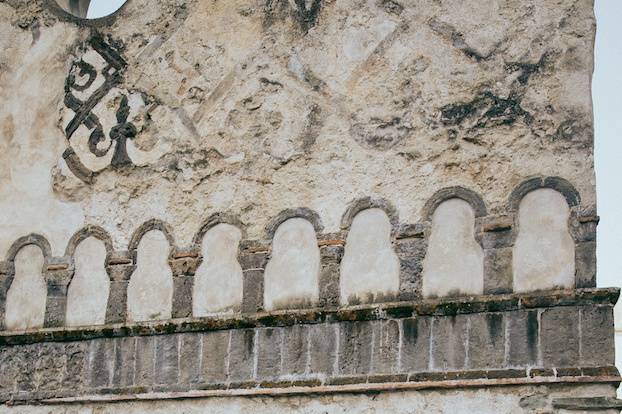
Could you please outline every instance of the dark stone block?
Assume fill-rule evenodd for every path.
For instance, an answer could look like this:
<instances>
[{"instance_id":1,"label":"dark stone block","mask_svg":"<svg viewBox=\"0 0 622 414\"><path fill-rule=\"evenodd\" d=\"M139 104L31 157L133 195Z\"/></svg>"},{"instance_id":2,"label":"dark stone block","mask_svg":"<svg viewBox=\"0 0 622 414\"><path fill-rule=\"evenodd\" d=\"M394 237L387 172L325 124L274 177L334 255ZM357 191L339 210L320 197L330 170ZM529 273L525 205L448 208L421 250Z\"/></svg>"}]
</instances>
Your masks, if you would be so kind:
<instances>
[{"instance_id":1,"label":"dark stone block","mask_svg":"<svg viewBox=\"0 0 622 414\"><path fill-rule=\"evenodd\" d=\"M117 388L130 387L134 385L134 370L136 358L136 337L116 338L117 344L115 358L115 366L112 385Z\"/></svg>"},{"instance_id":2,"label":"dark stone block","mask_svg":"<svg viewBox=\"0 0 622 414\"><path fill-rule=\"evenodd\" d=\"M501 249L491 249L485 250L484 273L484 294L498 294L511 293L513 288L513 274L512 263L513 255L512 248L505 248Z\"/></svg>"},{"instance_id":3,"label":"dark stone block","mask_svg":"<svg viewBox=\"0 0 622 414\"><path fill-rule=\"evenodd\" d=\"M280 376L281 364L281 350L283 342L282 328L265 328L257 330L257 364L256 377L262 380L278 378Z\"/></svg>"},{"instance_id":4,"label":"dark stone block","mask_svg":"<svg viewBox=\"0 0 622 414\"><path fill-rule=\"evenodd\" d=\"M193 276L185 275L176 276L173 277L173 284L174 286L173 295L172 318L186 318L192 316L192 304L194 280Z\"/></svg>"},{"instance_id":5,"label":"dark stone block","mask_svg":"<svg viewBox=\"0 0 622 414\"><path fill-rule=\"evenodd\" d=\"M46 302L46 307L44 321L44 326L47 328L58 327L62 327L65 325L66 307L67 300L66 295L55 295L49 290L53 287L48 284L48 294ZM66 294L66 287L65 289L64 288Z\"/></svg>"},{"instance_id":6,"label":"dark stone block","mask_svg":"<svg viewBox=\"0 0 622 414\"><path fill-rule=\"evenodd\" d=\"M194 334L188 333L180 336L180 342L179 375L181 384L195 384L200 382L201 376L201 344L202 338L200 334Z\"/></svg>"},{"instance_id":7,"label":"dark stone block","mask_svg":"<svg viewBox=\"0 0 622 414\"><path fill-rule=\"evenodd\" d=\"M178 383L179 377L179 335L164 335L156 337L155 350L155 384L160 385L172 385Z\"/></svg>"},{"instance_id":8,"label":"dark stone block","mask_svg":"<svg viewBox=\"0 0 622 414\"><path fill-rule=\"evenodd\" d=\"M330 375L334 373L335 367L335 363L337 356L337 333L338 325L334 324L322 324L318 325L311 325L306 328L309 339L309 355L310 363L309 367L310 373Z\"/></svg>"},{"instance_id":9,"label":"dark stone block","mask_svg":"<svg viewBox=\"0 0 622 414\"><path fill-rule=\"evenodd\" d=\"M529 311L517 311L511 312L506 315L508 341L508 349L507 362L510 367L528 367L538 365L539 319L537 310L531 310Z\"/></svg>"},{"instance_id":10,"label":"dark stone block","mask_svg":"<svg viewBox=\"0 0 622 414\"><path fill-rule=\"evenodd\" d=\"M252 380L254 376L254 368L255 336L256 332L252 329L245 329L243 330L235 330L231 331L229 358L228 380L231 382L240 382Z\"/></svg>"},{"instance_id":11,"label":"dark stone block","mask_svg":"<svg viewBox=\"0 0 622 414\"><path fill-rule=\"evenodd\" d=\"M246 253L239 255L238 259L241 266L243 270L251 270L264 269L267 264L269 256L266 252L259 252L257 253Z\"/></svg>"},{"instance_id":12,"label":"dark stone block","mask_svg":"<svg viewBox=\"0 0 622 414\"><path fill-rule=\"evenodd\" d=\"M581 366L611 366L615 365L614 315L612 306L597 306L593 307L585 307L581 308Z\"/></svg>"},{"instance_id":13,"label":"dark stone block","mask_svg":"<svg viewBox=\"0 0 622 414\"><path fill-rule=\"evenodd\" d=\"M89 355L90 366L89 369L89 383L91 388L103 388L111 386L115 360L115 339L100 339L92 341L90 348Z\"/></svg>"},{"instance_id":14,"label":"dark stone block","mask_svg":"<svg viewBox=\"0 0 622 414\"><path fill-rule=\"evenodd\" d=\"M503 314L497 313L487 313L471 315L470 320L468 369L498 369L503 367L505 359L505 323Z\"/></svg>"},{"instance_id":15,"label":"dark stone block","mask_svg":"<svg viewBox=\"0 0 622 414\"><path fill-rule=\"evenodd\" d=\"M500 231L487 231L483 232L482 237L482 245L485 250L491 249L512 248L514 241L514 233L511 227Z\"/></svg>"},{"instance_id":16,"label":"dark stone block","mask_svg":"<svg viewBox=\"0 0 622 414\"><path fill-rule=\"evenodd\" d=\"M560 367L577 366L579 359L579 312L577 308L573 307L559 307L544 310L541 315L541 341L543 364L546 367Z\"/></svg>"},{"instance_id":17,"label":"dark stone block","mask_svg":"<svg viewBox=\"0 0 622 414\"><path fill-rule=\"evenodd\" d=\"M340 245L330 245L321 247L320 251L321 257L321 269L319 285L320 287L320 306L325 307L334 307L339 306L340 294L340 265L344 251L344 247Z\"/></svg>"},{"instance_id":18,"label":"dark stone block","mask_svg":"<svg viewBox=\"0 0 622 414\"><path fill-rule=\"evenodd\" d=\"M35 390L35 364L38 357L38 350L36 345L27 345L21 347L16 353L14 363L16 377L15 380L16 384L15 391L28 392Z\"/></svg>"},{"instance_id":19,"label":"dark stone block","mask_svg":"<svg viewBox=\"0 0 622 414\"><path fill-rule=\"evenodd\" d=\"M306 372L308 356L308 329L301 325L296 325L291 327L286 327L282 329L283 335L282 362L282 375L301 375Z\"/></svg>"},{"instance_id":20,"label":"dark stone block","mask_svg":"<svg viewBox=\"0 0 622 414\"><path fill-rule=\"evenodd\" d=\"M230 331L216 331L207 333L202 336L203 346L202 365L201 369L202 373L202 381L209 384L224 383L227 378L227 370L230 335Z\"/></svg>"},{"instance_id":21,"label":"dark stone block","mask_svg":"<svg viewBox=\"0 0 622 414\"><path fill-rule=\"evenodd\" d=\"M155 341L155 337L151 336L145 337L136 337L136 359L135 382L135 386L146 387L154 385L154 379Z\"/></svg>"},{"instance_id":22,"label":"dark stone block","mask_svg":"<svg viewBox=\"0 0 622 414\"><path fill-rule=\"evenodd\" d=\"M431 366L433 370L447 371L454 370L461 370L465 368L466 360L467 322L469 315L457 315L459 316L437 317L433 319L432 328L432 357Z\"/></svg>"},{"instance_id":23,"label":"dark stone block","mask_svg":"<svg viewBox=\"0 0 622 414\"><path fill-rule=\"evenodd\" d=\"M113 280L110 284L110 290L106 314L106 323L122 323L126 321L127 311L127 298L128 280ZM112 267L118 267L117 265Z\"/></svg>"},{"instance_id":24,"label":"dark stone block","mask_svg":"<svg viewBox=\"0 0 622 414\"><path fill-rule=\"evenodd\" d=\"M575 282L577 288L592 288L596 287L596 273L597 267L596 242L583 242L576 244L575 253L575 263L576 273L575 271L576 278Z\"/></svg>"},{"instance_id":25,"label":"dark stone block","mask_svg":"<svg viewBox=\"0 0 622 414\"><path fill-rule=\"evenodd\" d=\"M263 269L258 269L254 270L247 270L243 272L243 295L242 312L247 313L255 313L263 309L264 281Z\"/></svg>"},{"instance_id":26,"label":"dark stone block","mask_svg":"<svg viewBox=\"0 0 622 414\"><path fill-rule=\"evenodd\" d=\"M74 342L70 343L67 343L64 348L66 361L66 369L63 381L63 389L80 390L85 388L88 366L88 354L89 348L87 342Z\"/></svg>"},{"instance_id":27,"label":"dark stone block","mask_svg":"<svg viewBox=\"0 0 622 414\"><path fill-rule=\"evenodd\" d=\"M402 322L402 328L403 332L402 336L401 357L401 368L403 372L423 372L429 370L429 354L430 346L431 324L432 319L427 317L421 317L417 318L405 319Z\"/></svg>"},{"instance_id":28,"label":"dark stone block","mask_svg":"<svg viewBox=\"0 0 622 414\"><path fill-rule=\"evenodd\" d=\"M387 374L396 373L398 369L400 338L400 331L398 321L392 320L380 321L372 322L373 330L373 348L371 368L371 372L375 374Z\"/></svg>"},{"instance_id":29,"label":"dark stone block","mask_svg":"<svg viewBox=\"0 0 622 414\"><path fill-rule=\"evenodd\" d=\"M0 347L0 393L5 393L12 392L15 387L15 381L19 375L15 361L18 348L14 347Z\"/></svg>"},{"instance_id":30,"label":"dark stone block","mask_svg":"<svg viewBox=\"0 0 622 414\"><path fill-rule=\"evenodd\" d=\"M369 374L371 366L372 342L372 324L368 322L344 322L339 325L339 348L338 361L339 375L354 375Z\"/></svg>"},{"instance_id":31,"label":"dark stone block","mask_svg":"<svg viewBox=\"0 0 622 414\"><path fill-rule=\"evenodd\" d=\"M49 343L45 344L37 344L39 351L38 356L35 362L35 383L37 391L59 391L62 387L62 382L66 366L66 359L64 351L64 345L57 343Z\"/></svg>"}]
</instances>

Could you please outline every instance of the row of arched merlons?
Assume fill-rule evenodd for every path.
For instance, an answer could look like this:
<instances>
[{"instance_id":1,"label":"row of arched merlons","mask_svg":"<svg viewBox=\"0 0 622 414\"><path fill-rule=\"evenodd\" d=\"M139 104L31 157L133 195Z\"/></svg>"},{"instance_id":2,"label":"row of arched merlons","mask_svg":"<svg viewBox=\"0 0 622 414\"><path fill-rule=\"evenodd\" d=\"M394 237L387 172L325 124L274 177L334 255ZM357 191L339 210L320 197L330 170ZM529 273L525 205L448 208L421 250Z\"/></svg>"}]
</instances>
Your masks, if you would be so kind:
<instances>
[{"instance_id":1,"label":"row of arched merlons","mask_svg":"<svg viewBox=\"0 0 622 414\"><path fill-rule=\"evenodd\" d=\"M38 329L44 327L83 326L205 316L241 312L247 313L284 309L345 306L357 304L434 298L595 287L595 236L598 217L581 209L579 194L568 181L555 177L537 177L524 182L512 192L505 214L489 214L481 196L461 186L441 189L425 205L421 223L400 224L396 211L387 200L367 198L352 203L342 218L342 231L325 234L318 214L306 208L285 210L266 226L266 241L246 240L239 221L227 214L214 214L197 233L190 248L178 249L167 225L157 219L146 222L133 234L128 251L114 251L110 236L100 227L87 227L76 233L69 243L64 257L53 257L49 243L41 236L30 234L14 243L5 262L0 262L0 326L4 330Z\"/></svg>"}]
</instances>

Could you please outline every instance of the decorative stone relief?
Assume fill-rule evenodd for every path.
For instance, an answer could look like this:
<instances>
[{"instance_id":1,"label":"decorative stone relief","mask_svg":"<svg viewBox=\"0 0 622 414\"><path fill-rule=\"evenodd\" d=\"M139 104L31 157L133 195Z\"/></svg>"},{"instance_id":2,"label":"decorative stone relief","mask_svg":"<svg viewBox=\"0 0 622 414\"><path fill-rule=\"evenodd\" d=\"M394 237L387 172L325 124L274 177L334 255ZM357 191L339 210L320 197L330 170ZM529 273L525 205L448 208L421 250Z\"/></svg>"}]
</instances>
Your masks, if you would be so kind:
<instances>
[{"instance_id":1,"label":"decorative stone relief","mask_svg":"<svg viewBox=\"0 0 622 414\"><path fill-rule=\"evenodd\" d=\"M272 248L272 256L265 269L264 308L269 310L309 306L317 304L319 297L320 254L314 227L309 221L299 218L292 218L282 223L277 229L273 239Z\"/></svg>"},{"instance_id":2,"label":"decorative stone relief","mask_svg":"<svg viewBox=\"0 0 622 414\"><path fill-rule=\"evenodd\" d=\"M8 330L15 330L37 328L42 328L44 324L47 296L47 285L43 275L44 259L41 249L34 245L27 245L18 252L14 260L15 274L12 284L7 294L5 323Z\"/></svg>"},{"instance_id":3,"label":"decorative stone relief","mask_svg":"<svg viewBox=\"0 0 622 414\"><path fill-rule=\"evenodd\" d=\"M346 241L344 256L341 265L340 288L342 304L375 301L379 298L394 296L399 292L399 277L400 267L399 260L393 249L391 242L391 224L387 215L383 210L375 208L362 211L355 216Z\"/></svg>"},{"instance_id":4,"label":"decorative stone relief","mask_svg":"<svg viewBox=\"0 0 622 414\"><path fill-rule=\"evenodd\" d=\"M172 315L173 284L172 273L168 263L170 245L164 234L156 229L146 233L138 244L136 262L137 267L130 279L128 287L128 320L132 322L170 319Z\"/></svg>"},{"instance_id":5,"label":"decorative stone relief","mask_svg":"<svg viewBox=\"0 0 622 414\"><path fill-rule=\"evenodd\" d=\"M135 164L130 153L138 151L131 141L135 139L141 128L146 104L146 95L122 89L127 63L120 52L121 46L110 39L106 40L99 35L94 35L82 48L80 57L73 62L66 80L65 88L64 107L61 111L63 129L69 145L63 156L70 170L79 178L89 184L93 181L96 173L108 167L117 168Z\"/></svg>"},{"instance_id":6,"label":"decorative stone relief","mask_svg":"<svg viewBox=\"0 0 622 414\"><path fill-rule=\"evenodd\" d=\"M513 258L514 280L514 292L525 292L556 288L573 288L575 281L575 259L574 242L570 233L568 222L570 214L570 209L563 195L552 189L542 188L529 193L521 200L518 217L518 235L515 243Z\"/></svg>"},{"instance_id":7,"label":"decorative stone relief","mask_svg":"<svg viewBox=\"0 0 622 414\"><path fill-rule=\"evenodd\" d=\"M440 297L462 295L478 295L483 294L484 275L483 277L484 257L482 248L475 239L474 234L475 215L472 206L465 201L457 198L453 198L441 203L434 212L432 220L432 228L423 270L423 297Z\"/></svg>"},{"instance_id":8,"label":"decorative stone relief","mask_svg":"<svg viewBox=\"0 0 622 414\"><path fill-rule=\"evenodd\" d=\"M243 290L243 280L242 269L237 259L238 255L238 248L242 235L241 231L235 226L228 224L219 224L208 231L203 238L202 251L203 260L194 277L193 306L193 316L204 316L215 313L230 312L239 310L242 304Z\"/></svg>"},{"instance_id":9,"label":"decorative stone relief","mask_svg":"<svg viewBox=\"0 0 622 414\"><path fill-rule=\"evenodd\" d=\"M66 326L73 326L100 325L105 323L106 312L110 288L110 280L105 268L106 248L103 242L93 237L89 237L79 244L74 254L75 273L68 288L67 297Z\"/></svg>"}]
</instances>

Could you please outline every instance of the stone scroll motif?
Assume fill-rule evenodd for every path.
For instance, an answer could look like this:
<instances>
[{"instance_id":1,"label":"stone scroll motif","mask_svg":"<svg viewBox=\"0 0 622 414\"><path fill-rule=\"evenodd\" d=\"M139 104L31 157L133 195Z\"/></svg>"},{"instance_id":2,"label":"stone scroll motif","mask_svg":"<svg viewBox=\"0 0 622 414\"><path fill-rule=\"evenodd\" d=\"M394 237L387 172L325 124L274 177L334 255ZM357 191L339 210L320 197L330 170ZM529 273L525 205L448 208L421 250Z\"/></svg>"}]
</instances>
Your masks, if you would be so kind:
<instances>
[{"instance_id":1,"label":"stone scroll motif","mask_svg":"<svg viewBox=\"0 0 622 414\"><path fill-rule=\"evenodd\" d=\"M69 144L63 156L70 170L83 181L91 184L96 173L109 166L116 168L134 164L128 152L128 141L133 140L139 132L129 115L134 106L145 106L141 97L121 88L127 63L114 41L95 35L84 45L81 56L73 62L66 78L63 117L67 121L64 127L64 132Z\"/></svg>"}]
</instances>

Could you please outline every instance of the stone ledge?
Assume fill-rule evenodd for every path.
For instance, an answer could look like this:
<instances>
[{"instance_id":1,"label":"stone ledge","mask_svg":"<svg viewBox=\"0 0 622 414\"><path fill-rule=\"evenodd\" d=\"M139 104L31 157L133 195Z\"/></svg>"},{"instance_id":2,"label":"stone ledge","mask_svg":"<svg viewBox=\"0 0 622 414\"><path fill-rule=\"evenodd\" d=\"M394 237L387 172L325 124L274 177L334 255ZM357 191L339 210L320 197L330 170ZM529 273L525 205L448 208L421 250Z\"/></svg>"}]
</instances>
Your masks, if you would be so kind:
<instances>
[{"instance_id":1,"label":"stone ledge","mask_svg":"<svg viewBox=\"0 0 622 414\"><path fill-rule=\"evenodd\" d=\"M619 384L622 379L620 376L604 376L530 377L486 378L488 377L462 379L418 381L394 381L394 375L368 377L365 382L343 381L339 384L331 384L314 381L303 382L293 381L267 384L256 382L207 387L195 390L174 390L135 388L129 389L108 390L92 395L76 396L60 393L50 393L40 392L35 395L27 393L20 393L10 396L0 395L1 400L10 405L20 405L36 403L45 404L103 403L131 401L172 400L198 398L252 396L316 395L327 394L412 391L421 390L480 388L528 385L575 384ZM556 408L576 407L607 408L619 408L619 400L607 398L559 399L554 402ZM460 375L449 375L454 378Z\"/></svg>"},{"instance_id":2,"label":"stone ledge","mask_svg":"<svg viewBox=\"0 0 622 414\"><path fill-rule=\"evenodd\" d=\"M66 342L105 338L136 336L146 336L223 330L289 326L301 324L316 324L329 322L350 322L408 318L415 316L451 316L463 314L470 314L568 306L599 305L615 305L621 291L617 288L588 288L573 290L559 290L522 294L487 295L456 298L430 299L414 301L351 306L338 308L326 308L302 309L223 316L176 319L164 321L153 321L134 324L114 324L73 328L50 328L22 331L8 331L0 332L0 346L9 346L45 342Z\"/></svg>"},{"instance_id":3,"label":"stone ledge","mask_svg":"<svg viewBox=\"0 0 622 414\"><path fill-rule=\"evenodd\" d=\"M591 398L561 398L553 401L553 407L555 408L573 411L585 411L602 410L615 409L619 410L622 409L622 401L615 398L601 397L595 397Z\"/></svg>"}]
</instances>

